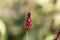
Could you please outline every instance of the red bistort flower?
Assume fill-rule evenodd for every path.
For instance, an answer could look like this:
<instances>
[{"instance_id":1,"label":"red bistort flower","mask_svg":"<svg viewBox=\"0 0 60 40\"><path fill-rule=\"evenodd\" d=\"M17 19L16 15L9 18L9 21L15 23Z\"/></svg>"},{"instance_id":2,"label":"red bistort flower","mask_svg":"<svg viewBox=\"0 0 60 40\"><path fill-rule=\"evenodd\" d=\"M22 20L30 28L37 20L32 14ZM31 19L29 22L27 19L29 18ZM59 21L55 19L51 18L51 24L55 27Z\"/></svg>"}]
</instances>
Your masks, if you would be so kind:
<instances>
[{"instance_id":1,"label":"red bistort flower","mask_svg":"<svg viewBox=\"0 0 60 40\"><path fill-rule=\"evenodd\" d=\"M26 31L27 30L28 30L32 24L30 23L32 22L31 18L31 14L32 13L28 12L27 17L25 24Z\"/></svg>"}]
</instances>

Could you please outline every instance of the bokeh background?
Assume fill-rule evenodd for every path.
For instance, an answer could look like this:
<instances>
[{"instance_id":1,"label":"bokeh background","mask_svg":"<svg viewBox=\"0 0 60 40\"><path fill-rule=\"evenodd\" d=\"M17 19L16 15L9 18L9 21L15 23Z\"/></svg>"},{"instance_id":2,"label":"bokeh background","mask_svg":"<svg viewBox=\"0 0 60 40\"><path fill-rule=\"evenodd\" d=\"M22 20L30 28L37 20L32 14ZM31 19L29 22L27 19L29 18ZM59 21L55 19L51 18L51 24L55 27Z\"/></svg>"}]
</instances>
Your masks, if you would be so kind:
<instances>
[{"instance_id":1,"label":"bokeh background","mask_svg":"<svg viewBox=\"0 0 60 40\"><path fill-rule=\"evenodd\" d=\"M54 39L56 36L60 28L60 0L0 0L0 40L26 40L26 31L25 27L24 23L25 25L26 16L28 12L31 12L32 17L31 15L32 22L32 25L30 29L28 31L28 40L54 40ZM59 37L58 40L60 40Z\"/></svg>"}]
</instances>

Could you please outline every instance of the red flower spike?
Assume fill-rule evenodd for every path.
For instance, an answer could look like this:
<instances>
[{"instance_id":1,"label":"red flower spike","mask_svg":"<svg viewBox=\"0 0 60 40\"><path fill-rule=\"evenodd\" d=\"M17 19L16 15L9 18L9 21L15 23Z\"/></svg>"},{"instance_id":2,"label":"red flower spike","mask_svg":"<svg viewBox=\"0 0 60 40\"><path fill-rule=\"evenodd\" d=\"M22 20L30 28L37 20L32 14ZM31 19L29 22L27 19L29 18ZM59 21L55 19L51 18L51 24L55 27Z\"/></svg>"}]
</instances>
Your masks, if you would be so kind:
<instances>
[{"instance_id":1,"label":"red flower spike","mask_svg":"<svg viewBox=\"0 0 60 40\"><path fill-rule=\"evenodd\" d=\"M26 31L27 30L28 30L32 24L30 23L32 22L31 18L31 14L32 13L28 12L27 17L25 24Z\"/></svg>"},{"instance_id":2,"label":"red flower spike","mask_svg":"<svg viewBox=\"0 0 60 40\"><path fill-rule=\"evenodd\" d=\"M55 39L53 40L58 40L58 39L60 36L60 30L59 30Z\"/></svg>"}]
</instances>

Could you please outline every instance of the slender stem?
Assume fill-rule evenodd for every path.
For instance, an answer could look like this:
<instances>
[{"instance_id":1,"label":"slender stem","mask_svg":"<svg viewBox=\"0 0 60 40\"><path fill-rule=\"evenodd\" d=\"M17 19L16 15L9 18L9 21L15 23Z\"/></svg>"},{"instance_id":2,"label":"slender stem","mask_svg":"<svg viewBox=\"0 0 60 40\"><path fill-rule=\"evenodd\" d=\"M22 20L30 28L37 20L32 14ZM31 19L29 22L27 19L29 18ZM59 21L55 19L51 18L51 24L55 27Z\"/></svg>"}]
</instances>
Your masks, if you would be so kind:
<instances>
[{"instance_id":1,"label":"slender stem","mask_svg":"<svg viewBox=\"0 0 60 40\"><path fill-rule=\"evenodd\" d=\"M50 31L52 31L54 27L55 23L55 22L53 18L50 26Z\"/></svg>"},{"instance_id":2,"label":"slender stem","mask_svg":"<svg viewBox=\"0 0 60 40\"><path fill-rule=\"evenodd\" d=\"M58 39L60 36L60 28L55 39L53 40L58 40Z\"/></svg>"},{"instance_id":3,"label":"slender stem","mask_svg":"<svg viewBox=\"0 0 60 40\"><path fill-rule=\"evenodd\" d=\"M28 29L26 32L26 40L28 40Z\"/></svg>"}]
</instances>

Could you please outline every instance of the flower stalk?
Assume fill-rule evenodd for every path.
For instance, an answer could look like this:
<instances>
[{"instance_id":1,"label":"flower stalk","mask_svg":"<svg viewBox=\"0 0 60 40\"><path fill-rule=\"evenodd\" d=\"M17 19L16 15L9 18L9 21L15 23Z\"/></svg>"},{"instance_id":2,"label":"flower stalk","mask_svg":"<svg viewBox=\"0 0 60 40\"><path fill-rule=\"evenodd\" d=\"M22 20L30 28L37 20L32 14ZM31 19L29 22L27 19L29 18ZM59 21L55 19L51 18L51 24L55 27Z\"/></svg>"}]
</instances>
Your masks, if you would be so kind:
<instances>
[{"instance_id":1,"label":"flower stalk","mask_svg":"<svg viewBox=\"0 0 60 40\"><path fill-rule=\"evenodd\" d=\"M32 20L31 19L31 14L32 13L28 12L27 17L25 23L25 29L27 30L26 33L26 40L28 40L28 31L32 24L31 25Z\"/></svg>"},{"instance_id":2,"label":"flower stalk","mask_svg":"<svg viewBox=\"0 0 60 40\"><path fill-rule=\"evenodd\" d=\"M53 40L58 40L58 39L60 36L60 28L55 39Z\"/></svg>"}]
</instances>

